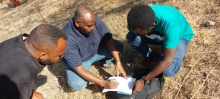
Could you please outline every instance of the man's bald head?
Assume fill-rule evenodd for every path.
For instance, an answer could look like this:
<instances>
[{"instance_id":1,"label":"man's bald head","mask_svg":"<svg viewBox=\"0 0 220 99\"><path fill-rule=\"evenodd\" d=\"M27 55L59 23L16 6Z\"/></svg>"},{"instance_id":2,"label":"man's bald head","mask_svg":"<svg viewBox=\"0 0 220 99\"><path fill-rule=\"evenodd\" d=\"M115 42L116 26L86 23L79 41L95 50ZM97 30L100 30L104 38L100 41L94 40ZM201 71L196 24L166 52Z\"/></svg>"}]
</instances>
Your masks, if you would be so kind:
<instances>
[{"instance_id":1,"label":"man's bald head","mask_svg":"<svg viewBox=\"0 0 220 99\"><path fill-rule=\"evenodd\" d=\"M85 6L82 6L80 7L76 10L74 15L74 19L80 20L84 19L89 20L92 18L95 18L95 15L93 11L89 8Z\"/></svg>"},{"instance_id":2,"label":"man's bald head","mask_svg":"<svg viewBox=\"0 0 220 99\"><path fill-rule=\"evenodd\" d=\"M74 24L77 28L82 34L87 36L91 34L95 27L94 28L96 21L96 17L93 11L89 8L85 6L82 6L80 7L76 10L73 18Z\"/></svg>"}]
</instances>

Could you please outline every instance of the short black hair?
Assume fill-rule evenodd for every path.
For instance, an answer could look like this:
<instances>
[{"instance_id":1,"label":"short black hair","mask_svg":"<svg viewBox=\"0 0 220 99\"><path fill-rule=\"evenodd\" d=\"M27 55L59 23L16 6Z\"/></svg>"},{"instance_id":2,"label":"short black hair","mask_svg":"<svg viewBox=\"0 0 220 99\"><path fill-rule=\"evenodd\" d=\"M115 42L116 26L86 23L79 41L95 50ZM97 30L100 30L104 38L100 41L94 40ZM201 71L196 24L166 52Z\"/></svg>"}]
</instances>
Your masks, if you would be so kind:
<instances>
[{"instance_id":1,"label":"short black hair","mask_svg":"<svg viewBox=\"0 0 220 99\"><path fill-rule=\"evenodd\" d=\"M135 5L129 12L127 18L127 20L129 28L133 29L140 28L143 30L149 29L153 24L155 21L155 16L154 12L148 5L142 4L137 4L139 5Z\"/></svg>"},{"instance_id":2,"label":"short black hair","mask_svg":"<svg viewBox=\"0 0 220 99\"><path fill-rule=\"evenodd\" d=\"M28 37L29 42L32 44L35 49L40 50L44 50L44 51L53 49L57 46L58 42L59 37L60 38L64 38L62 39L67 40L68 37L67 36L63 31L56 27L48 24L43 24L39 25L31 31L31 32Z\"/></svg>"}]
</instances>

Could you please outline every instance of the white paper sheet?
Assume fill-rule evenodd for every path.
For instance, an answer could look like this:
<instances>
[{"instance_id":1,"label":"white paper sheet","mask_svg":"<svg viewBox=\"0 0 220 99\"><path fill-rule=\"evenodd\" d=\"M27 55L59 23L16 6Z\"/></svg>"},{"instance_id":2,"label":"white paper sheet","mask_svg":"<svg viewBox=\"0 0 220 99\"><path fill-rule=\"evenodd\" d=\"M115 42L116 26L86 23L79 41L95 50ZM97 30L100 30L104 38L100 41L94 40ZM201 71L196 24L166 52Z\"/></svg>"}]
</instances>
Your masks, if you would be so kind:
<instances>
[{"instance_id":1,"label":"white paper sheet","mask_svg":"<svg viewBox=\"0 0 220 99\"><path fill-rule=\"evenodd\" d=\"M108 79L116 79L119 84L117 88L115 89L110 89L104 88L102 92L103 93L109 91L117 91L117 93L124 94L128 94L128 95L132 94L132 90L129 88L132 86L133 82L135 82L136 79L134 78L129 78L126 80L125 78L121 77L111 77Z\"/></svg>"}]
</instances>

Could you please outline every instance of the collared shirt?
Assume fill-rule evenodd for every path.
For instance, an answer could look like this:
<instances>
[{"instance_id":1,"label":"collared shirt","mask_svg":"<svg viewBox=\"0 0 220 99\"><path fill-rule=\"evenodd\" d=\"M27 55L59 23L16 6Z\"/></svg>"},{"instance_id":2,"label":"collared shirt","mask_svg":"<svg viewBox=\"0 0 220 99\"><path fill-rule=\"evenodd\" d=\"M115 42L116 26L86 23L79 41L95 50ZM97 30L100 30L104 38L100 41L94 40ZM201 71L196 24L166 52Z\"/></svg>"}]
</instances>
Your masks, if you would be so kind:
<instances>
[{"instance_id":1,"label":"collared shirt","mask_svg":"<svg viewBox=\"0 0 220 99\"><path fill-rule=\"evenodd\" d=\"M150 33L145 36L149 38L150 38L159 42L163 42L163 46L166 48L174 48L178 45L179 41L179 38L181 38L185 39L189 41L193 38L194 34L192 29L191 27L184 16L182 15L180 11L175 8L171 7L172 6L162 5L152 5L151 7L154 12L156 17L156 22L155 20L156 25L150 32ZM155 33L157 34L154 34Z\"/></svg>"},{"instance_id":2,"label":"collared shirt","mask_svg":"<svg viewBox=\"0 0 220 99\"><path fill-rule=\"evenodd\" d=\"M96 22L94 28L94 29L90 35L89 36L85 36L77 30L75 26L74 27L74 22L72 18L65 26L64 26L62 30L67 34L68 38L67 43L67 47L65 51L64 56L62 60L66 63L73 68L78 66L82 65L82 62L88 60L94 56L97 52L99 47L100 42L105 42L112 38L110 31L103 21L97 16L96 17Z\"/></svg>"}]
</instances>

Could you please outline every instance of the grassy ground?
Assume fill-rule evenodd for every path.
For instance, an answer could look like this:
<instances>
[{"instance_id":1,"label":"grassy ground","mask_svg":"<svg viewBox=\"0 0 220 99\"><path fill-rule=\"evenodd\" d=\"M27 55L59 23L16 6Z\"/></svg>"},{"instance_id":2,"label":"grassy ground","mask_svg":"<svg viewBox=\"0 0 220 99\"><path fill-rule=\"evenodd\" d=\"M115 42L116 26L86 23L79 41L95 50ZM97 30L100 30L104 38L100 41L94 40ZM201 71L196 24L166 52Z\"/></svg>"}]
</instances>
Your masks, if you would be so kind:
<instances>
[{"instance_id":1,"label":"grassy ground","mask_svg":"<svg viewBox=\"0 0 220 99\"><path fill-rule=\"evenodd\" d=\"M163 91L155 99L205 99L219 99L220 95L220 77L219 79L220 71L220 37L219 33L220 13L220 0L21 0L23 4L15 9L10 3L9 0L0 0L0 42L22 33L28 33L36 26L43 23L47 23L62 28L73 15L74 10L81 5L85 5L93 9L96 14L103 20L113 33L115 39L121 40L125 45L123 54L121 55L122 61L126 70L141 67L140 60L142 59L141 55L131 48L131 46L127 44L125 37L127 32L126 25L126 20L127 14L131 7L137 4L142 3L151 5L152 4L162 4L171 5L179 9L185 16L195 32L195 36L190 43L187 53L183 61L182 67L178 74L174 77L166 78L166 82ZM78 92L72 92L67 84L65 70L61 61L51 66L47 66L38 76L38 81L36 85L37 91L41 92L48 99L112 99L111 93L101 93L103 88L97 85L88 86L86 89ZM114 68L102 68L95 64L92 68L94 74L101 78L106 78L114 74ZM217 23L213 26L205 27L204 23L209 20ZM159 50L156 46L154 50Z\"/></svg>"}]
</instances>

